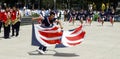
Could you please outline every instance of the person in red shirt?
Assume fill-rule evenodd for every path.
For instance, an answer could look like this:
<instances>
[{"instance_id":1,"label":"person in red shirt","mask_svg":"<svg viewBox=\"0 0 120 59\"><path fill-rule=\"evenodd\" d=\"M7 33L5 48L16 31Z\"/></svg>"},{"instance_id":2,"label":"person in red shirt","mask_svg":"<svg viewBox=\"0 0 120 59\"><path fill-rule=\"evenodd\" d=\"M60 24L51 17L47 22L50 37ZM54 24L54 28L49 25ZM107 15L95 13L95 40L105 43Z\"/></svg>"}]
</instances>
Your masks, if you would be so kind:
<instances>
[{"instance_id":1,"label":"person in red shirt","mask_svg":"<svg viewBox=\"0 0 120 59\"><path fill-rule=\"evenodd\" d=\"M2 17L4 29L4 37L5 39L9 38L10 30L10 20L11 22L10 18L10 14L9 9L10 8L6 7L4 13L3 11Z\"/></svg>"},{"instance_id":2,"label":"person in red shirt","mask_svg":"<svg viewBox=\"0 0 120 59\"><path fill-rule=\"evenodd\" d=\"M19 34L20 21L20 14L19 10L16 10L18 9L14 6L12 11L11 14L12 27L12 36L14 36L14 32L16 31L16 36L15 34L16 38Z\"/></svg>"}]
</instances>

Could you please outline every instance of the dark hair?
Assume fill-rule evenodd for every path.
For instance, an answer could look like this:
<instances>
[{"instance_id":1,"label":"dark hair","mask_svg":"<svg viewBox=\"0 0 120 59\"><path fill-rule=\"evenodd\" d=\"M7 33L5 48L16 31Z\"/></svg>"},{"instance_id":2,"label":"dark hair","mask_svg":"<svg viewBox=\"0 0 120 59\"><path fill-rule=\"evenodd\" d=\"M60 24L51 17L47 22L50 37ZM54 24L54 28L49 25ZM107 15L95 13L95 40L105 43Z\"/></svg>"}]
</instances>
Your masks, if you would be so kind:
<instances>
[{"instance_id":1,"label":"dark hair","mask_svg":"<svg viewBox=\"0 0 120 59\"><path fill-rule=\"evenodd\" d=\"M54 12L50 12L50 15L55 15L55 13Z\"/></svg>"}]
</instances>

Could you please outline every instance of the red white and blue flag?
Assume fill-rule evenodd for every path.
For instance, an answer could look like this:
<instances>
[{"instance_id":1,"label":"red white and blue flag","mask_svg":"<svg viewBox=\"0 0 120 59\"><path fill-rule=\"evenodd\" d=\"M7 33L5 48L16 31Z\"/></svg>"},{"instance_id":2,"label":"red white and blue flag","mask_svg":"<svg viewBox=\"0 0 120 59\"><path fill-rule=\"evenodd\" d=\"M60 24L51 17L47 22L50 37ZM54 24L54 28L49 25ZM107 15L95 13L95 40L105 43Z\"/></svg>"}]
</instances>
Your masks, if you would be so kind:
<instances>
[{"instance_id":1,"label":"red white and blue flag","mask_svg":"<svg viewBox=\"0 0 120 59\"><path fill-rule=\"evenodd\" d=\"M56 48L65 47L70 47L75 46L79 44L84 40L85 32L84 30L83 32L82 25L75 29L71 31L67 30L69 31L61 31L61 29L59 27L55 26L48 28L44 28L37 24L35 25L33 25L32 30L32 45L37 46L38 46L42 45L47 46L55 45L56 43Z\"/></svg>"}]
</instances>

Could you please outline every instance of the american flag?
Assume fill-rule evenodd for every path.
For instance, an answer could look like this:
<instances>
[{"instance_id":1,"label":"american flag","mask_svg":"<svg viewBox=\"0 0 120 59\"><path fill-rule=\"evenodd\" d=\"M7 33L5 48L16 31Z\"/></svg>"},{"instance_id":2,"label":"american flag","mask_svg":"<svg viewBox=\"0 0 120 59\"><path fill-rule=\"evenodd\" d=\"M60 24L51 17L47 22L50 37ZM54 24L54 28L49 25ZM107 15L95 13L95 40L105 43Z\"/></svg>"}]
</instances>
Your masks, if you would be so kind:
<instances>
[{"instance_id":1,"label":"american flag","mask_svg":"<svg viewBox=\"0 0 120 59\"><path fill-rule=\"evenodd\" d=\"M84 27L80 26L72 31L60 31L62 30L58 28L60 27L55 26L48 28L44 28L37 24L35 25L33 25L32 32L32 45L36 46L45 45L43 46L48 46L55 45L56 43L56 48L65 47L70 47L75 46L81 43L84 39L83 39L85 35L85 30L84 32L82 28Z\"/></svg>"}]
</instances>

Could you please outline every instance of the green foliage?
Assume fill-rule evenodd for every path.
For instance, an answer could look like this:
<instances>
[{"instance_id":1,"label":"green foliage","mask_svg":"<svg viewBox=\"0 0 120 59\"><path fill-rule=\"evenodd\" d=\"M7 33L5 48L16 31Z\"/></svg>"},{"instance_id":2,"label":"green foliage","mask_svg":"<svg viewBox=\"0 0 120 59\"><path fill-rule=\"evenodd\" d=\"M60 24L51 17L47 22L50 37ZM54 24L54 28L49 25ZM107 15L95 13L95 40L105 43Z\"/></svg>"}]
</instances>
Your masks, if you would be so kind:
<instances>
[{"instance_id":1,"label":"green foliage","mask_svg":"<svg viewBox=\"0 0 120 59\"><path fill-rule=\"evenodd\" d=\"M34 13L30 16L35 17L39 17L39 14L35 13Z\"/></svg>"},{"instance_id":2,"label":"green foliage","mask_svg":"<svg viewBox=\"0 0 120 59\"><path fill-rule=\"evenodd\" d=\"M98 17L100 16L96 13L97 14L94 14L93 20L96 21L97 21Z\"/></svg>"}]
</instances>

